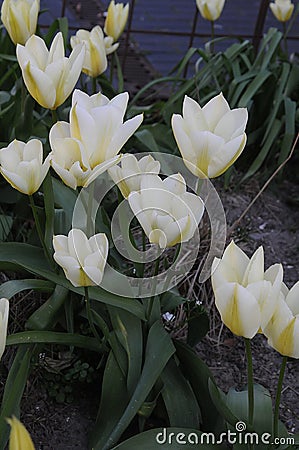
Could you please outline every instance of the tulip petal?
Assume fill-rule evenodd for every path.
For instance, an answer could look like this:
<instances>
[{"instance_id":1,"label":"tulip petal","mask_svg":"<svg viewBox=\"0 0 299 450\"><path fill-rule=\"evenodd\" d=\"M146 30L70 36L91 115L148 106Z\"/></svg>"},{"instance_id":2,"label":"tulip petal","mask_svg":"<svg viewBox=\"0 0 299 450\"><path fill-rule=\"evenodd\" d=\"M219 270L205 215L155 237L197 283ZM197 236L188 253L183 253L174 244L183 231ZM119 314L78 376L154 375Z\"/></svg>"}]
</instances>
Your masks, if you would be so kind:
<instances>
[{"instance_id":1,"label":"tulip petal","mask_svg":"<svg viewBox=\"0 0 299 450\"><path fill-rule=\"evenodd\" d=\"M258 303L255 298L246 288L235 283L226 283L215 290L215 300L217 308L221 314L221 318L225 325L236 335L245 337L250 339L253 338L258 331L260 326L261 316Z\"/></svg>"},{"instance_id":2,"label":"tulip petal","mask_svg":"<svg viewBox=\"0 0 299 450\"><path fill-rule=\"evenodd\" d=\"M32 97L42 106L46 108L52 109L55 103L56 97L56 91L51 79L42 71L33 65L29 62L23 69L22 71L25 84Z\"/></svg>"},{"instance_id":3,"label":"tulip petal","mask_svg":"<svg viewBox=\"0 0 299 450\"><path fill-rule=\"evenodd\" d=\"M210 131L214 132L215 129L218 123L221 119L230 109L228 103L221 92L219 95L212 98L202 109Z\"/></svg>"}]
</instances>

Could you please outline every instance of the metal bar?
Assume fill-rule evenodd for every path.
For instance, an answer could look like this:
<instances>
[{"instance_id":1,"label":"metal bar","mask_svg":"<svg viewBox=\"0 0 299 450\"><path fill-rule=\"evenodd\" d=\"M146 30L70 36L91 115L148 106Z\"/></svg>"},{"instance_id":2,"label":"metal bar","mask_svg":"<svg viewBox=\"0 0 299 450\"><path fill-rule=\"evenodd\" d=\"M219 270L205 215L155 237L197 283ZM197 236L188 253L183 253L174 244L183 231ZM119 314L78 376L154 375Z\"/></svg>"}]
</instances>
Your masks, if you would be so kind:
<instances>
[{"instance_id":1,"label":"metal bar","mask_svg":"<svg viewBox=\"0 0 299 450\"><path fill-rule=\"evenodd\" d=\"M195 13L194 15L192 28L189 43L188 48L191 48L193 44L195 35L198 18L198 9L196 5ZM189 61L188 61L184 69L184 73L183 76L186 77L187 75L189 63Z\"/></svg>"},{"instance_id":2,"label":"metal bar","mask_svg":"<svg viewBox=\"0 0 299 450\"><path fill-rule=\"evenodd\" d=\"M135 5L135 0L132 0L132 2L130 6L129 18L128 23L126 34L125 42L125 46L124 53L122 61L122 71L124 74L125 65L127 57L128 52L129 42L132 26L133 17Z\"/></svg>"},{"instance_id":3,"label":"metal bar","mask_svg":"<svg viewBox=\"0 0 299 450\"><path fill-rule=\"evenodd\" d=\"M63 0L62 5L61 13L61 17L64 17L65 16L66 4L67 0Z\"/></svg>"},{"instance_id":4,"label":"metal bar","mask_svg":"<svg viewBox=\"0 0 299 450\"><path fill-rule=\"evenodd\" d=\"M259 12L256 23L253 38L253 45L256 53L257 53L260 41L263 34L263 31L267 13L268 11L269 5L269 1L271 0L261 0L259 11Z\"/></svg>"}]
</instances>

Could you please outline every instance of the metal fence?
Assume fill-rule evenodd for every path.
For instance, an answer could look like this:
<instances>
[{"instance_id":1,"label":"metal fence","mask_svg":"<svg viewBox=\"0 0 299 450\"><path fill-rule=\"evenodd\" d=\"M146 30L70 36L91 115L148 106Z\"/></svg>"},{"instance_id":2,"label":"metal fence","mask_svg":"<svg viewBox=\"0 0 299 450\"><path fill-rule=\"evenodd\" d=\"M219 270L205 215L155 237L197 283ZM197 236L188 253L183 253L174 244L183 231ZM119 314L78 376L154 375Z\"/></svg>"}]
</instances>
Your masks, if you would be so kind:
<instances>
[{"instance_id":1,"label":"metal fence","mask_svg":"<svg viewBox=\"0 0 299 450\"><path fill-rule=\"evenodd\" d=\"M130 2L130 12L126 31L123 36L120 48L122 62L127 80L134 83L137 89L158 75L166 75L171 69L184 55L190 46L201 47L210 39L210 23L202 18L198 12L195 0L121 0L125 3ZM275 19L269 8L270 0L226 0L224 10L215 27L215 37L224 38L218 41L215 48L221 50L231 43L241 39L248 39L252 41L256 50L264 32L272 26L282 29L282 24ZM111 0L56 0L43 0L49 9L57 7L53 15L67 16L69 20L71 29L82 28L90 28L96 24L104 25L104 14ZM292 19L288 24L288 39L290 52L298 51L299 33L299 20L298 15L294 14ZM293 0L297 9L299 9L298 0Z\"/></svg>"}]
</instances>

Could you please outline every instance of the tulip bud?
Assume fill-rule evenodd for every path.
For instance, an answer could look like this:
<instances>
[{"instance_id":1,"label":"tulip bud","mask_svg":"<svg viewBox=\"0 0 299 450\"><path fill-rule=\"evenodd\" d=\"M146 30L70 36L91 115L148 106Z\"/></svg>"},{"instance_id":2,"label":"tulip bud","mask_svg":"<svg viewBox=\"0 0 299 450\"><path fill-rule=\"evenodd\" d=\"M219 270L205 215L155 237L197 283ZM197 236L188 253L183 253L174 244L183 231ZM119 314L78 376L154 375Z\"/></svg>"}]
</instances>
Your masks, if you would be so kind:
<instances>
[{"instance_id":1,"label":"tulip bud","mask_svg":"<svg viewBox=\"0 0 299 450\"><path fill-rule=\"evenodd\" d=\"M6 344L7 330L9 311L9 303L8 299L4 298L1 298L0 301L0 359L1 359L5 349Z\"/></svg>"},{"instance_id":2,"label":"tulip bud","mask_svg":"<svg viewBox=\"0 0 299 450\"><path fill-rule=\"evenodd\" d=\"M175 138L185 164L190 171L196 176L200 178L214 178L219 176L225 172L236 160L240 155L245 147L246 141L245 127L247 123L248 115L246 108L240 108L231 110L225 98L220 94L209 101L203 108L194 100L186 95L183 104L183 116L174 113L172 120L172 127Z\"/></svg>"},{"instance_id":3,"label":"tulip bud","mask_svg":"<svg viewBox=\"0 0 299 450\"><path fill-rule=\"evenodd\" d=\"M299 281L289 291L284 284L280 296L280 297L273 315L264 332L265 335L268 339L269 345L279 352L281 355L299 359Z\"/></svg>"},{"instance_id":4,"label":"tulip bud","mask_svg":"<svg viewBox=\"0 0 299 450\"><path fill-rule=\"evenodd\" d=\"M127 198L131 191L139 191L142 178L152 174L158 174L160 170L160 163L153 159L151 155L145 156L138 161L134 155L130 154L125 154L121 160L121 167L117 166L118 165L114 166L107 171L113 180L118 186L123 196Z\"/></svg>"},{"instance_id":5,"label":"tulip bud","mask_svg":"<svg viewBox=\"0 0 299 450\"><path fill-rule=\"evenodd\" d=\"M43 149L41 141L37 139L33 139L26 143L14 139L7 147L0 149L0 171L4 178L10 183L12 187L25 194L31 195L39 189L48 171L50 164L50 156L47 157L43 163Z\"/></svg>"},{"instance_id":6,"label":"tulip bud","mask_svg":"<svg viewBox=\"0 0 299 450\"><path fill-rule=\"evenodd\" d=\"M52 150L51 157L51 165L67 186L75 189L79 186L87 187L99 175L118 162L120 158L119 152L124 144L140 125L143 119L143 115L138 115L127 121L123 121L128 101L128 93L122 93L110 100L100 93L90 96L79 90L75 90L72 99L72 107L70 113L70 123L64 122L57 122L50 131L49 139Z\"/></svg>"},{"instance_id":7,"label":"tulip bud","mask_svg":"<svg viewBox=\"0 0 299 450\"><path fill-rule=\"evenodd\" d=\"M77 31L76 35L71 37L70 42L73 49L78 45L83 43L85 46L85 56L82 71L91 77L96 77L103 73L107 68L107 63L106 50L103 32L100 26L96 26L89 32L86 30L81 29Z\"/></svg>"},{"instance_id":8,"label":"tulip bud","mask_svg":"<svg viewBox=\"0 0 299 450\"><path fill-rule=\"evenodd\" d=\"M270 8L276 19L282 22L286 22L290 19L294 9L294 4L292 4L290 0L275 0L275 2L274 3L270 3Z\"/></svg>"},{"instance_id":9,"label":"tulip bud","mask_svg":"<svg viewBox=\"0 0 299 450\"><path fill-rule=\"evenodd\" d=\"M122 3L115 4L114 0L112 0L109 5L105 22L104 29L105 33L113 38L114 42L118 40L124 29L128 18L129 8L129 4L125 5Z\"/></svg>"},{"instance_id":10,"label":"tulip bud","mask_svg":"<svg viewBox=\"0 0 299 450\"><path fill-rule=\"evenodd\" d=\"M220 16L224 6L225 0L196 0L197 6L200 12L201 16L205 19L210 21L214 21L218 19Z\"/></svg>"},{"instance_id":11,"label":"tulip bud","mask_svg":"<svg viewBox=\"0 0 299 450\"><path fill-rule=\"evenodd\" d=\"M186 184L184 178L179 174L175 174L163 180L157 175L141 177L140 190L131 192L128 197L129 204L133 212L140 223L148 238L152 244L157 244L162 248L173 246L180 242L186 242L192 238L198 226L204 211L204 205L201 199L196 195L186 191Z\"/></svg>"},{"instance_id":12,"label":"tulip bud","mask_svg":"<svg viewBox=\"0 0 299 450\"><path fill-rule=\"evenodd\" d=\"M88 239L82 230L76 229L72 229L67 236L61 235L57 235L53 237L53 245L55 252L53 256L56 262L63 268L66 278L76 287L98 285L101 283L107 258L109 246L107 236L103 233L97 234Z\"/></svg>"},{"instance_id":13,"label":"tulip bud","mask_svg":"<svg viewBox=\"0 0 299 450\"><path fill-rule=\"evenodd\" d=\"M24 81L28 90L34 99L42 106L49 109L54 110L64 102L73 90L77 82L81 72L83 64L85 51L84 44L77 45L75 49L71 53L69 58L65 57L65 53L62 33L60 31L55 37L51 45L50 50L48 50L43 39L35 35L31 36L24 46L18 44L16 52L18 61L21 68Z\"/></svg>"},{"instance_id":14,"label":"tulip bud","mask_svg":"<svg viewBox=\"0 0 299 450\"><path fill-rule=\"evenodd\" d=\"M40 4L39 0L4 0L1 9L1 19L12 41L16 44L25 44L28 39L35 33L36 29Z\"/></svg>"},{"instance_id":15,"label":"tulip bud","mask_svg":"<svg viewBox=\"0 0 299 450\"><path fill-rule=\"evenodd\" d=\"M34 445L30 436L24 425L14 416L10 419L7 419L8 424L11 426L10 438L9 443L9 450L35 450Z\"/></svg>"},{"instance_id":16,"label":"tulip bud","mask_svg":"<svg viewBox=\"0 0 299 450\"><path fill-rule=\"evenodd\" d=\"M248 338L253 338L257 332L264 331L268 324L274 312L278 300L282 282L283 270L281 265L277 264L272 266L264 273L264 255L262 246L250 258L232 241L226 249L221 259L215 258L212 267L212 284L214 292L216 306L221 316L223 322L234 334Z\"/></svg>"}]
</instances>

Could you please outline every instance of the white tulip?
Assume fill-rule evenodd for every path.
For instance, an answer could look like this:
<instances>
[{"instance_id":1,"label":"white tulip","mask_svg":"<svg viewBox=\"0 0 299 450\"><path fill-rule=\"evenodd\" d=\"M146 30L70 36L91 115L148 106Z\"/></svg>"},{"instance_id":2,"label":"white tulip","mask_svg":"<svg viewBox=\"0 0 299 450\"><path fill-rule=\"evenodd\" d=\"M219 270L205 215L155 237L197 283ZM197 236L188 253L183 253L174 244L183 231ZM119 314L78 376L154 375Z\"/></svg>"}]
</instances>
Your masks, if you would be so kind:
<instances>
[{"instance_id":1,"label":"white tulip","mask_svg":"<svg viewBox=\"0 0 299 450\"><path fill-rule=\"evenodd\" d=\"M42 161L43 157L43 149L41 141L37 139L33 139L26 143L16 140L12 141L7 147L0 149L0 171L4 178L16 189L24 194L31 195L39 189L49 169L50 163L50 156L47 157L44 162Z\"/></svg>"},{"instance_id":2,"label":"white tulip","mask_svg":"<svg viewBox=\"0 0 299 450\"><path fill-rule=\"evenodd\" d=\"M106 34L114 39L114 42L118 40L124 29L128 18L129 10L129 4L125 5L122 3L115 4L114 0L112 0L109 5L105 22L104 26L104 30Z\"/></svg>"},{"instance_id":3,"label":"white tulip","mask_svg":"<svg viewBox=\"0 0 299 450\"><path fill-rule=\"evenodd\" d=\"M84 44L77 45L68 58L65 55L64 45L62 33L60 31L55 37L51 45L50 50L48 50L43 39L35 35L31 36L24 46L17 44L17 58L22 71L23 78L27 88L33 98L43 107L53 110L62 104L72 92L77 82L82 70L85 52Z\"/></svg>"},{"instance_id":4,"label":"white tulip","mask_svg":"<svg viewBox=\"0 0 299 450\"><path fill-rule=\"evenodd\" d=\"M210 21L214 21L218 19L220 16L224 6L225 0L196 0L197 6L200 12L201 16L205 19Z\"/></svg>"},{"instance_id":5,"label":"white tulip","mask_svg":"<svg viewBox=\"0 0 299 450\"><path fill-rule=\"evenodd\" d=\"M0 301L0 359L1 359L5 349L6 344L7 332L8 321L9 313L9 303L8 299L4 298L1 298Z\"/></svg>"},{"instance_id":6,"label":"white tulip","mask_svg":"<svg viewBox=\"0 0 299 450\"><path fill-rule=\"evenodd\" d=\"M120 168L117 164L109 169L108 172L115 184L117 184L123 196L127 198L131 191L140 191L140 184L143 177L153 174L158 174L160 170L160 163L157 161L150 155L142 157L138 162L137 158L134 155L130 154L123 155L120 163L121 167Z\"/></svg>"},{"instance_id":7,"label":"white tulip","mask_svg":"<svg viewBox=\"0 0 299 450\"><path fill-rule=\"evenodd\" d=\"M28 39L35 33L37 25L38 15L40 7L40 3L39 0L4 0L1 9L1 19L12 41L16 44L25 44Z\"/></svg>"},{"instance_id":8,"label":"white tulip","mask_svg":"<svg viewBox=\"0 0 299 450\"><path fill-rule=\"evenodd\" d=\"M91 77L96 77L103 73L107 68L107 64L106 49L103 32L100 26L95 26L90 32L86 30L81 29L77 31L76 35L71 37L70 42L72 48L74 49L77 45L84 44L85 46L85 56L82 71Z\"/></svg>"},{"instance_id":9,"label":"white tulip","mask_svg":"<svg viewBox=\"0 0 299 450\"><path fill-rule=\"evenodd\" d=\"M234 334L248 338L254 337L257 332L264 331L268 324L273 314L277 304L282 283L283 271L282 267L279 263L272 266L264 272L264 255L263 248L259 247L252 257L250 258L232 241L226 249L221 259L215 257L212 267L212 284L215 296L216 307L220 313L223 322Z\"/></svg>"},{"instance_id":10,"label":"white tulip","mask_svg":"<svg viewBox=\"0 0 299 450\"><path fill-rule=\"evenodd\" d=\"M118 162L120 158L119 151L139 126L144 118L142 114L124 122L124 117L128 101L128 93L122 93L110 100L100 93L90 96L79 90L75 90L72 99L72 107L70 113L70 123L64 122L58 122L51 128L49 137L52 150L51 157L51 165L57 173L67 185L74 189L78 186L86 187L99 175Z\"/></svg>"},{"instance_id":11,"label":"white tulip","mask_svg":"<svg viewBox=\"0 0 299 450\"><path fill-rule=\"evenodd\" d=\"M202 217L204 210L204 206L202 201L197 195L186 192L186 186L184 178L179 174L175 174L163 180L157 175L153 175L149 177L141 177L140 190L131 192L128 197L129 204L133 212L137 218L151 243L157 244L162 248L173 246L180 242L186 242L192 238Z\"/></svg>"},{"instance_id":12,"label":"white tulip","mask_svg":"<svg viewBox=\"0 0 299 450\"><path fill-rule=\"evenodd\" d=\"M240 108L231 110L223 95L219 94L208 102L203 108L194 100L186 95L183 104L183 116L174 113L172 120L172 127L175 138L185 164L192 173L200 178L213 178L218 176L225 172L236 160L244 149L246 142L245 128L248 120L247 108Z\"/></svg>"},{"instance_id":13,"label":"white tulip","mask_svg":"<svg viewBox=\"0 0 299 450\"><path fill-rule=\"evenodd\" d=\"M57 235L53 237L53 245L55 252L53 256L55 260L63 269L66 277L75 287L84 286L99 285L102 281L108 253L109 246L107 236L103 233L97 234L88 239L84 232L78 229L72 229L67 236L61 235Z\"/></svg>"},{"instance_id":14,"label":"white tulip","mask_svg":"<svg viewBox=\"0 0 299 450\"><path fill-rule=\"evenodd\" d=\"M278 20L282 22L286 22L287 21L291 18L294 8L294 4L292 4L290 0L275 0L275 2L274 3L270 3L270 8L272 12L277 19Z\"/></svg>"},{"instance_id":15,"label":"white tulip","mask_svg":"<svg viewBox=\"0 0 299 450\"><path fill-rule=\"evenodd\" d=\"M280 354L294 358L299 358L299 281L289 291L284 284L280 297L273 315L264 332L268 340L269 345L279 352Z\"/></svg>"}]
</instances>

